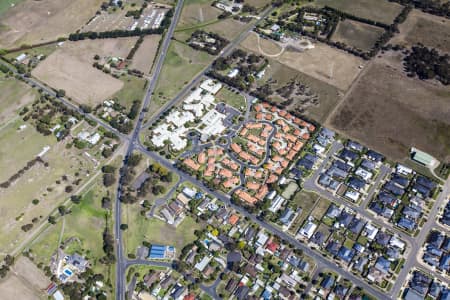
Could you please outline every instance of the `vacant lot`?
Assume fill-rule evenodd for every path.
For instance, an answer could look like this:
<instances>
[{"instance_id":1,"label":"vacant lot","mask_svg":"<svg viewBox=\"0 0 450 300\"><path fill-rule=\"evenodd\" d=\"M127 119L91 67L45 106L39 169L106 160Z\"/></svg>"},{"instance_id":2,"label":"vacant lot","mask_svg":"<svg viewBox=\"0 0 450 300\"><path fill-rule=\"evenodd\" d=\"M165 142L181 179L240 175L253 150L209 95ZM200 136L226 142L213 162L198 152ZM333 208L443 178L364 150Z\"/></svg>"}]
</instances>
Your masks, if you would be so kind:
<instances>
[{"instance_id":1,"label":"vacant lot","mask_svg":"<svg viewBox=\"0 0 450 300\"><path fill-rule=\"evenodd\" d=\"M231 41L232 40L236 38L239 34L239 33L243 31L246 25L245 23L242 23L233 19L228 18L224 20L219 21L221 22L214 23L209 25L202 29L208 32L212 32L216 33L225 38Z\"/></svg>"},{"instance_id":2,"label":"vacant lot","mask_svg":"<svg viewBox=\"0 0 450 300\"><path fill-rule=\"evenodd\" d=\"M450 52L450 20L443 18L427 14L417 10L413 10L409 15L406 21L399 26L400 32L394 36L390 43L395 44L399 44L407 46L411 46L420 43L428 47L433 47L445 52Z\"/></svg>"},{"instance_id":3,"label":"vacant lot","mask_svg":"<svg viewBox=\"0 0 450 300\"><path fill-rule=\"evenodd\" d=\"M363 18L369 19L375 21L381 22L387 24L391 24L395 18L402 10L402 6L399 4L385 0L317 0L316 2L318 5L329 6L341 11Z\"/></svg>"},{"instance_id":4,"label":"vacant lot","mask_svg":"<svg viewBox=\"0 0 450 300\"><path fill-rule=\"evenodd\" d=\"M148 115L150 116L160 109L161 109L163 105L172 99L190 80L210 63L213 61L214 57L202 51L198 51L185 44L176 41L172 41L169 47L162 70L158 79L158 83L154 93L154 95L149 107Z\"/></svg>"},{"instance_id":5,"label":"vacant lot","mask_svg":"<svg viewBox=\"0 0 450 300\"><path fill-rule=\"evenodd\" d=\"M343 104L331 119L331 125L335 128L394 159L399 160L408 156L409 148L413 146L428 152L440 159L450 161L450 88L435 83L422 81L406 77L402 72L401 58L396 54L389 53L381 58L377 58L367 71L360 79Z\"/></svg>"},{"instance_id":6,"label":"vacant lot","mask_svg":"<svg viewBox=\"0 0 450 300\"><path fill-rule=\"evenodd\" d=\"M308 50L301 52L286 49L282 54L273 58L289 67L297 70L317 79L334 86L343 91L347 90L350 85L359 73L361 71L359 66L364 65L364 61L361 59L337 49L332 48L325 44L319 43L315 43L313 49ZM263 55L275 52L275 46L270 42L260 39L260 43L254 42L255 36L250 36L241 44L247 49ZM264 48L267 44L267 50Z\"/></svg>"},{"instance_id":7,"label":"vacant lot","mask_svg":"<svg viewBox=\"0 0 450 300\"><path fill-rule=\"evenodd\" d=\"M346 19L339 22L335 32L332 37L332 41L340 42L352 47L360 49L364 51L370 50L381 35L385 30L382 28L351 20Z\"/></svg>"},{"instance_id":8,"label":"vacant lot","mask_svg":"<svg viewBox=\"0 0 450 300\"><path fill-rule=\"evenodd\" d=\"M42 299L43 295L42 295L37 291L33 290L30 285L27 284L20 279L14 275L9 275L7 279L0 282L0 299L9 300L9 299L32 300L37 300Z\"/></svg>"},{"instance_id":9,"label":"vacant lot","mask_svg":"<svg viewBox=\"0 0 450 300\"><path fill-rule=\"evenodd\" d=\"M257 49L258 52L265 56L275 58L281 55L284 51L282 47L276 42L270 39L260 38L258 34L252 31L251 33L241 44L242 47L255 51Z\"/></svg>"},{"instance_id":10,"label":"vacant lot","mask_svg":"<svg viewBox=\"0 0 450 300\"><path fill-rule=\"evenodd\" d=\"M135 54L132 61L131 68L137 69L147 74L150 72L157 53L158 48L161 37L160 35L147 35Z\"/></svg>"},{"instance_id":11,"label":"vacant lot","mask_svg":"<svg viewBox=\"0 0 450 300\"><path fill-rule=\"evenodd\" d=\"M41 1L28 0L18 3L15 7L8 10L2 15L0 23L0 47L9 48L26 43L31 44L39 43L54 40L61 36L65 36L75 31L88 21L100 7L102 0L80 0L76 1L68 0L43 0Z\"/></svg>"},{"instance_id":12,"label":"vacant lot","mask_svg":"<svg viewBox=\"0 0 450 300\"><path fill-rule=\"evenodd\" d=\"M114 56L125 57L133 46L137 38L121 38L119 39L108 39L88 40L76 42L67 42L59 49L53 53L33 70L32 74L42 81L54 88L59 89L64 89L67 95L81 104L96 105L121 89L123 85L122 81L102 72L92 66L94 55L107 56Z\"/></svg>"},{"instance_id":13,"label":"vacant lot","mask_svg":"<svg viewBox=\"0 0 450 300\"><path fill-rule=\"evenodd\" d=\"M25 105L32 102L35 98L37 93L33 90L27 85L13 78L6 78L0 74L0 92L1 90L0 99L0 126L17 115L15 113L19 111Z\"/></svg>"},{"instance_id":14,"label":"vacant lot","mask_svg":"<svg viewBox=\"0 0 450 300\"><path fill-rule=\"evenodd\" d=\"M222 11L212 6L212 2L208 0L186 0L184 4L183 10L178 24L177 25L177 29L184 29L192 27L203 24L207 24L211 22L217 21L217 17L222 13Z\"/></svg>"},{"instance_id":15,"label":"vacant lot","mask_svg":"<svg viewBox=\"0 0 450 300\"><path fill-rule=\"evenodd\" d=\"M43 273L29 258L22 256L14 262L13 271L30 285L36 290L43 290L47 288L50 283L50 281Z\"/></svg>"}]
</instances>

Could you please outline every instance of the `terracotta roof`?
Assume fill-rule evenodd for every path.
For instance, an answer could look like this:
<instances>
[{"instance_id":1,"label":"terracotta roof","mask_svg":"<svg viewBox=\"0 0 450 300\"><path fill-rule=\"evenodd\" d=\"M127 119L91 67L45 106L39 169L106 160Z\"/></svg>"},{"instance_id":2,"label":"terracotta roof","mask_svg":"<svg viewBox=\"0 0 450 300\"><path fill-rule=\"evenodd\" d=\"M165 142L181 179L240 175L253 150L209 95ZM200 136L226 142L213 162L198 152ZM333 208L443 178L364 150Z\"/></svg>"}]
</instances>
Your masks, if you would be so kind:
<instances>
[{"instance_id":1,"label":"terracotta roof","mask_svg":"<svg viewBox=\"0 0 450 300\"><path fill-rule=\"evenodd\" d=\"M235 214L232 214L229 218L228 222L230 223L228 224L234 225L238 222L239 218L239 216Z\"/></svg>"},{"instance_id":2,"label":"terracotta roof","mask_svg":"<svg viewBox=\"0 0 450 300\"><path fill-rule=\"evenodd\" d=\"M219 175L227 178L231 178L233 175L233 173L229 170L225 169L221 169L219 172Z\"/></svg>"},{"instance_id":3,"label":"terracotta roof","mask_svg":"<svg viewBox=\"0 0 450 300\"><path fill-rule=\"evenodd\" d=\"M198 163L203 164L206 162L206 154L203 152L201 152L198 156Z\"/></svg>"},{"instance_id":4,"label":"terracotta roof","mask_svg":"<svg viewBox=\"0 0 450 300\"><path fill-rule=\"evenodd\" d=\"M188 158L184 160L184 164L192 169L196 171L199 170L200 166L200 165L195 162L190 158Z\"/></svg>"},{"instance_id":5,"label":"terracotta roof","mask_svg":"<svg viewBox=\"0 0 450 300\"><path fill-rule=\"evenodd\" d=\"M240 146L238 144L234 143L231 144L231 149L235 152L239 154L242 150Z\"/></svg>"}]
</instances>

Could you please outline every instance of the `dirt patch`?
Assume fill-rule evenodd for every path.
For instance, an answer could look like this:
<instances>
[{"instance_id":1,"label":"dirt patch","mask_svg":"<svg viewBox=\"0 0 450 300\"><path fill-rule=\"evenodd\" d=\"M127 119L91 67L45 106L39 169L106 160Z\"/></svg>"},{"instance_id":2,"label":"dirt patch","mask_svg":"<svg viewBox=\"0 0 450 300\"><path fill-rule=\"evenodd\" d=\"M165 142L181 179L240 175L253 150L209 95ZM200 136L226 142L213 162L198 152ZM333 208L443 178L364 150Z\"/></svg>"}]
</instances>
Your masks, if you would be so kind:
<instances>
[{"instance_id":1,"label":"dirt patch","mask_svg":"<svg viewBox=\"0 0 450 300\"><path fill-rule=\"evenodd\" d=\"M2 17L0 24L0 47L8 48L26 43L32 44L49 41L68 34L75 31L88 21L100 7L103 0L80 0L76 1L68 0L43 0L39 1L33 0L27 0L20 3L13 8L9 9Z\"/></svg>"},{"instance_id":2,"label":"dirt patch","mask_svg":"<svg viewBox=\"0 0 450 300\"><path fill-rule=\"evenodd\" d=\"M14 264L13 271L19 276L26 281L37 290L44 290L50 283L50 281L42 272L32 261L25 257L21 256Z\"/></svg>"},{"instance_id":3,"label":"dirt patch","mask_svg":"<svg viewBox=\"0 0 450 300\"><path fill-rule=\"evenodd\" d=\"M136 38L119 38L121 39L89 40L71 43L67 42L61 48L57 50L35 68L31 74L51 86L58 89L64 89L67 95L82 104L94 105L99 103L112 95L118 91L123 87L123 82L97 69L92 66L94 55L126 57L132 47L135 44Z\"/></svg>"},{"instance_id":4,"label":"dirt patch","mask_svg":"<svg viewBox=\"0 0 450 300\"><path fill-rule=\"evenodd\" d=\"M276 42L266 38L262 38L258 36L259 35L253 32L241 43L242 48L243 47L255 51L252 49L257 49L259 53L263 52L265 56L274 58L279 56L282 52L282 47L276 43Z\"/></svg>"},{"instance_id":5,"label":"dirt patch","mask_svg":"<svg viewBox=\"0 0 450 300\"><path fill-rule=\"evenodd\" d=\"M28 284L17 277L11 274L7 279L0 282L0 299L3 300L19 299L22 300L37 300L41 299L38 293L31 288Z\"/></svg>"},{"instance_id":6,"label":"dirt patch","mask_svg":"<svg viewBox=\"0 0 450 300\"><path fill-rule=\"evenodd\" d=\"M161 37L160 35L149 35L144 38L144 40L135 54L132 61L131 68L137 69L145 73L149 73L151 69L154 60L157 54L158 47Z\"/></svg>"},{"instance_id":7,"label":"dirt patch","mask_svg":"<svg viewBox=\"0 0 450 300\"><path fill-rule=\"evenodd\" d=\"M396 160L403 160L408 154L409 148L413 146L425 151L442 160L450 161L450 87L443 86L439 83L422 81L417 79L409 78L403 73L400 54L389 52L382 57L376 58L367 71L360 79L330 122L331 126Z\"/></svg>"},{"instance_id":8,"label":"dirt patch","mask_svg":"<svg viewBox=\"0 0 450 300\"><path fill-rule=\"evenodd\" d=\"M417 10L413 10L409 15L406 21L399 25L400 33L395 35L393 39L389 42L392 44L398 44L406 46L411 46L421 42L424 46L436 48L445 52L450 52L450 20L440 17L427 14Z\"/></svg>"},{"instance_id":9,"label":"dirt patch","mask_svg":"<svg viewBox=\"0 0 450 300\"><path fill-rule=\"evenodd\" d=\"M385 31L382 28L351 20L347 19L339 22L335 32L332 37L332 40L335 41L345 43L346 45L366 51L370 50L381 35Z\"/></svg>"}]
</instances>

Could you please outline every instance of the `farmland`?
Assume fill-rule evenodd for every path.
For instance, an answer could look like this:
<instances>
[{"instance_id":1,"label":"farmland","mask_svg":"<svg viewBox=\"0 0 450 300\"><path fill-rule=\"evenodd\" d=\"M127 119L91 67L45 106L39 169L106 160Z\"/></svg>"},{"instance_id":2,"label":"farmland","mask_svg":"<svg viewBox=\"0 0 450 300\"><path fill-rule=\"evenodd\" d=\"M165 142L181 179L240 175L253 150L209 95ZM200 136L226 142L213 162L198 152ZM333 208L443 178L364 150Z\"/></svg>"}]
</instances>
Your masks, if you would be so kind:
<instances>
[{"instance_id":1,"label":"farmland","mask_svg":"<svg viewBox=\"0 0 450 300\"><path fill-rule=\"evenodd\" d=\"M396 3L385 0L320 0L316 0L317 5L325 6L329 6L338 10L363 18L368 19L386 24L391 24L395 18L402 10L402 6Z\"/></svg>"},{"instance_id":2,"label":"farmland","mask_svg":"<svg viewBox=\"0 0 450 300\"><path fill-rule=\"evenodd\" d=\"M331 119L331 125L338 130L391 157L398 160L404 159L408 154L409 148L413 146L430 153L441 160L450 161L450 118L449 103L450 89L441 85L409 78L404 75L400 57L395 54L388 53L383 58L377 58L357 83L342 105Z\"/></svg>"},{"instance_id":3,"label":"farmland","mask_svg":"<svg viewBox=\"0 0 450 300\"><path fill-rule=\"evenodd\" d=\"M33 44L45 42L57 39L58 37L65 36L75 31L88 21L95 13L99 9L102 2L101 0L81 0L76 2L69 0L50 0L40 1L26 0L19 3L14 7L7 10L2 16L0 24L0 47L5 48L9 48L25 44Z\"/></svg>"},{"instance_id":4,"label":"farmland","mask_svg":"<svg viewBox=\"0 0 450 300\"><path fill-rule=\"evenodd\" d=\"M339 22L335 32L332 37L333 41L344 43L349 46L360 49L364 51L367 51L371 49L377 40L382 34L384 31L382 28L351 20L347 19Z\"/></svg>"},{"instance_id":5,"label":"farmland","mask_svg":"<svg viewBox=\"0 0 450 300\"><path fill-rule=\"evenodd\" d=\"M135 43L136 38L120 38L118 39L92 40L80 41L75 43L71 42L67 42L42 62L33 70L32 74L42 81L54 88L65 90L68 96L81 104L96 105L118 91L123 87L123 82L93 67L94 55L105 56L109 56L126 57L129 51Z\"/></svg>"},{"instance_id":6,"label":"farmland","mask_svg":"<svg viewBox=\"0 0 450 300\"><path fill-rule=\"evenodd\" d=\"M435 48L445 52L450 52L450 21L447 19L427 14L414 9L409 15L405 22L399 26L400 33L395 36L389 43L407 46L411 46L421 42L425 46Z\"/></svg>"},{"instance_id":7,"label":"farmland","mask_svg":"<svg viewBox=\"0 0 450 300\"><path fill-rule=\"evenodd\" d=\"M185 1L181 17L178 26L179 29L183 29L188 28L202 24L207 24L211 22L217 21L217 17L221 14L220 10L212 6L212 2L208 0L189 0Z\"/></svg>"},{"instance_id":8,"label":"farmland","mask_svg":"<svg viewBox=\"0 0 450 300\"><path fill-rule=\"evenodd\" d=\"M35 99L36 95L35 91L31 90L28 86L18 81L13 78L7 78L0 74L0 89L2 92L0 95L0 126L6 122L10 120L12 115L25 105L31 102Z\"/></svg>"},{"instance_id":9,"label":"farmland","mask_svg":"<svg viewBox=\"0 0 450 300\"><path fill-rule=\"evenodd\" d=\"M157 51L161 37L160 35L149 35L144 38L143 42L139 48L136 52L134 56L131 64L131 68L139 70L146 74L150 73L153 63L157 54Z\"/></svg>"},{"instance_id":10,"label":"farmland","mask_svg":"<svg viewBox=\"0 0 450 300\"><path fill-rule=\"evenodd\" d=\"M359 66L364 65L364 61L361 59L329 46L321 43L314 43L315 48L302 52L293 51L286 48L280 55L269 55L273 58L283 64L324 82L334 86L341 90L345 91L349 87L360 71ZM262 55L274 54L276 47L268 41L261 42L261 40L255 42L255 36L249 36L241 45L247 49ZM264 48L267 44L267 50Z\"/></svg>"}]
</instances>

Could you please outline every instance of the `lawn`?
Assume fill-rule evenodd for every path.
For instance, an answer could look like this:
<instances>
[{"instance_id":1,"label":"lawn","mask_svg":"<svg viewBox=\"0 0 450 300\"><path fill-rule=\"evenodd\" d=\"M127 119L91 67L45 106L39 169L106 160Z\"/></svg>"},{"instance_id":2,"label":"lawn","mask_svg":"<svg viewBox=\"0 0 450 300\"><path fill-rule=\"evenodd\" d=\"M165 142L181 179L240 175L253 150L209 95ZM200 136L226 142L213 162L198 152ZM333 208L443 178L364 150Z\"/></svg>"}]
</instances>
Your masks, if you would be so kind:
<instances>
[{"instance_id":1,"label":"lawn","mask_svg":"<svg viewBox=\"0 0 450 300\"><path fill-rule=\"evenodd\" d=\"M383 28L370 25L364 23L358 22L352 20L346 19L347 20L340 21L331 40L343 43L349 46L366 51L370 50L381 35L383 34L384 30Z\"/></svg>"},{"instance_id":2,"label":"lawn","mask_svg":"<svg viewBox=\"0 0 450 300\"><path fill-rule=\"evenodd\" d=\"M8 54L4 56L9 59L14 59L18 56L23 53L27 54L29 56L34 56L43 55L47 57L57 49L57 43L53 43L48 45L33 48L25 50L21 50L13 52L8 53Z\"/></svg>"},{"instance_id":3,"label":"lawn","mask_svg":"<svg viewBox=\"0 0 450 300\"><path fill-rule=\"evenodd\" d=\"M314 209L311 214L314 218L320 220L323 216L327 210L331 203L328 199L322 198L318 201Z\"/></svg>"},{"instance_id":4,"label":"lawn","mask_svg":"<svg viewBox=\"0 0 450 300\"><path fill-rule=\"evenodd\" d=\"M202 51L198 51L184 44L173 40L169 47L161 73L158 79L158 83L151 101L149 108L148 116L152 115L161 109L169 101L177 95L185 85L189 83L192 79L210 63L213 61L214 57Z\"/></svg>"},{"instance_id":5,"label":"lawn","mask_svg":"<svg viewBox=\"0 0 450 300\"><path fill-rule=\"evenodd\" d=\"M239 92L232 92L228 86L224 86L216 95L216 98L218 102L223 102L233 107L242 111L246 111L245 110L247 106L245 97Z\"/></svg>"},{"instance_id":6,"label":"lawn","mask_svg":"<svg viewBox=\"0 0 450 300\"><path fill-rule=\"evenodd\" d=\"M0 16L4 13L10 8L23 1L25 0L2 0L4 1L0 1Z\"/></svg>"},{"instance_id":7,"label":"lawn","mask_svg":"<svg viewBox=\"0 0 450 300\"><path fill-rule=\"evenodd\" d=\"M301 191L296 193L292 201L289 202L293 205L301 208L302 210L301 214L296 218L291 227L289 231L296 233L299 228L310 214L312 210L315 206L317 201L320 198L316 194L304 191Z\"/></svg>"},{"instance_id":8,"label":"lawn","mask_svg":"<svg viewBox=\"0 0 450 300\"><path fill-rule=\"evenodd\" d=\"M196 238L193 232L201 227L191 217L187 217L176 227L170 225L156 218L147 219L146 217L140 215L140 208L135 205L128 205L124 210L124 215L123 222L128 223L128 230L124 232L125 254L136 253L136 249L141 246L143 241L158 244L171 245L175 246L178 252L187 244L194 241Z\"/></svg>"},{"instance_id":9,"label":"lawn","mask_svg":"<svg viewBox=\"0 0 450 300\"><path fill-rule=\"evenodd\" d=\"M144 96L146 90L147 84L147 80L133 76L126 75L119 78L125 85L118 92L114 94L111 98L117 98L120 104L124 106L129 110L134 100L142 100Z\"/></svg>"}]
</instances>

